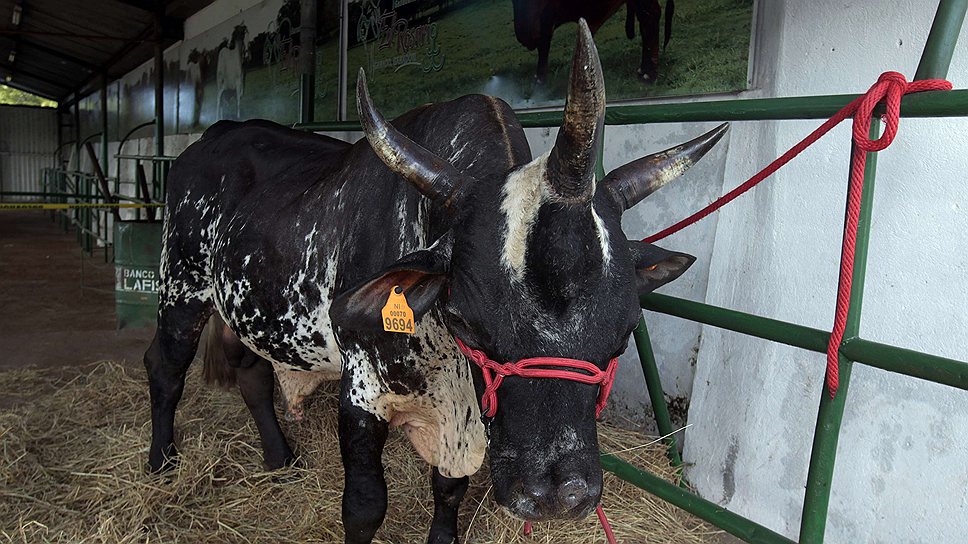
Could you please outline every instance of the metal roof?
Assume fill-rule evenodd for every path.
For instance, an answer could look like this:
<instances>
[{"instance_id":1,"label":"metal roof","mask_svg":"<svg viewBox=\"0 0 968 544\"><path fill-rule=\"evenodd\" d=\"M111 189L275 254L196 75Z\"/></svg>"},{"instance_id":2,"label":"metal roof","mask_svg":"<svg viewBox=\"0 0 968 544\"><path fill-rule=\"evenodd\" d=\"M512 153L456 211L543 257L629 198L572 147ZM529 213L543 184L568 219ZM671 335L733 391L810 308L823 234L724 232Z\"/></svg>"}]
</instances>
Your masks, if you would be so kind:
<instances>
[{"instance_id":1,"label":"metal roof","mask_svg":"<svg viewBox=\"0 0 968 544\"><path fill-rule=\"evenodd\" d=\"M103 73L111 82L154 56L156 32L156 12L160 17L161 46L166 48L182 38L184 20L214 0L0 0L0 83L61 102L84 96L100 88L100 78Z\"/></svg>"}]
</instances>

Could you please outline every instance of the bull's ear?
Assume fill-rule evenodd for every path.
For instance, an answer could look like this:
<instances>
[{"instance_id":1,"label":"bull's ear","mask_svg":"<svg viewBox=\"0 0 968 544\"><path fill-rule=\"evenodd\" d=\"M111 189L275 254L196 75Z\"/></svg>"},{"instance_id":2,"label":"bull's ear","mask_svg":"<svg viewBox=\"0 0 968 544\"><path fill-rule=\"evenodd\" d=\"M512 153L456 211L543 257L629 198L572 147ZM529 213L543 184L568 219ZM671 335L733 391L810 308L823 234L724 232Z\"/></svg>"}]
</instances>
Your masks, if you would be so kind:
<instances>
[{"instance_id":1,"label":"bull's ear","mask_svg":"<svg viewBox=\"0 0 968 544\"><path fill-rule=\"evenodd\" d=\"M674 280L683 274L693 263L697 259L693 256L683 253L669 251L654 245L643 242L629 241L630 250L635 268L637 293L642 294L650 292Z\"/></svg>"},{"instance_id":2,"label":"bull's ear","mask_svg":"<svg viewBox=\"0 0 968 544\"><path fill-rule=\"evenodd\" d=\"M443 290L446 283L449 263L449 255L435 249L425 249L409 254L371 278L351 288L340 295L333 302L330 309L330 317L335 325L351 330L366 331L383 331L382 309L387 302L391 289L398 286L405 296L408 304L414 313L415 320L424 315L433 305Z\"/></svg>"}]
</instances>

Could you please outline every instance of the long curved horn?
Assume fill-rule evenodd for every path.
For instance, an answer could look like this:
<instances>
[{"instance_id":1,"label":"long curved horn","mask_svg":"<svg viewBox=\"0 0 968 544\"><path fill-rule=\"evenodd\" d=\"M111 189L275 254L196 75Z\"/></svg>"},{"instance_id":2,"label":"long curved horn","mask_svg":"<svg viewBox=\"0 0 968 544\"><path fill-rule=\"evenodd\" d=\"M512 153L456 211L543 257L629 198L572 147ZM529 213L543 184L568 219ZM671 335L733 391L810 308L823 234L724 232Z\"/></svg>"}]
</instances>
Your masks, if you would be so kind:
<instances>
[{"instance_id":1,"label":"long curved horn","mask_svg":"<svg viewBox=\"0 0 968 544\"><path fill-rule=\"evenodd\" d=\"M596 156L603 130L605 106L605 91L602 70L597 50L588 26L584 19L580 19L563 121L548 160L548 179L551 191L559 200L575 203L589 202L594 192L594 175Z\"/></svg>"},{"instance_id":2,"label":"long curved horn","mask_svg":"<svg viewBox=\"0 0 968 544\"><path fill-rule=\"evenodd\" d=\"M633 161L610 172L602 182L625 211L629 209L655 191L682 174L690 167L701 159L728 131L729 123L724 123L711 131L686 143Z\"/></svg>"},{"instance_id":3,"label":"long curved horn","mask_svg":"<svg viewBox=\"0 0 968 544\"><path fill-rule=\"evenodd\" d=\"M357 85L357 98L358 112L365 135L370 145L379 158L394 172L408 180L424 195L447 206L451 203L455 189L459 186L462 175L460 171L452 165L404 135L387 122L373 104L368 91L364 70L360 68Z\"/></svg>"}]
</instances>

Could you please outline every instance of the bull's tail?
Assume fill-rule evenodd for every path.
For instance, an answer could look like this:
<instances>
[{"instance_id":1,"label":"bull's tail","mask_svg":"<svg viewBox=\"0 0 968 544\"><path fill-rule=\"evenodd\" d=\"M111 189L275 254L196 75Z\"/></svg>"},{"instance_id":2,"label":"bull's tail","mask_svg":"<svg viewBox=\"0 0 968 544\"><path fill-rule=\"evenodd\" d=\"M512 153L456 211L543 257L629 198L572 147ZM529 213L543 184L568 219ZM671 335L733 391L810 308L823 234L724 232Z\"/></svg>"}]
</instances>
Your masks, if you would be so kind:
<instances>
[{"instance_id":1,"label":"bull's tail","mask_svg":"<svg viewBox=\"0 0 968 544\"><path fill-rule=\"evenodd\" d=\"M204 342L205 346L203 357L203 378L207 384L225 388L233 387L236 383L236 376L235 369L230 366L225 351L225 337L226 325L217 311L210 317Z\"/></svg>"},{"instance_id":2,"label":"bull's tail","mask_svg":"<svg viewBox=\"0 0 968 544\"><path fill-rule=\"evenodd\" d=\"M664 35L663 50L667 47L672 35L672 27L674 11L675 9L674 0L667 0L665 8Z\"/></svg>"}]
</instances>

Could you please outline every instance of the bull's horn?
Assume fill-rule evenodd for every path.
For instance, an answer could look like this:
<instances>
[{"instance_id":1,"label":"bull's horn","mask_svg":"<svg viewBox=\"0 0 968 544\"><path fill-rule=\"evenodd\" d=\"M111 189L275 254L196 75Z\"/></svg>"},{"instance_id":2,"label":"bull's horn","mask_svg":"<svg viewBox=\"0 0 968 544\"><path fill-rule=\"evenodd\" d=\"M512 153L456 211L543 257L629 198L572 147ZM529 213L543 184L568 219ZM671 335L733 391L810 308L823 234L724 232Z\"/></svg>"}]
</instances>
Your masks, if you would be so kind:
<instances>
[{"instance_id":1,"label":"bull's horn","mask_svg":"<svg viewBox=\"0 0 968 544\"><path fill-rule=\"evenodd\" d=\"M387 122L373 104L368 91L364 70L360 68L357 87L357 98L358 112L365 135L370 145L379 158L394 172L408 180L424 195L446 206L450 205L454 190L462 176L461 172L452 165L404 135Z\"/></svg>"},{"instance_id":2,"label":"bull's horn","mask_svg":"<svg viewBox=\"0 0 968 544\"><path fill-rule=\"evenodd\" d=\"M638 159L610 172L602 182L622 207L627 210L664 185L682 174L690 167L701 159L728 131L729 123L724 123L707 133L684 144Z\"/></svg>"},{"instance_id":3,"label":"bull's horn","mask_svg":"<svg viewBox=\"0 0 968 544\"><path fill-rule=\"evenodd\" d=\"M560 200L575 203L589 202L594 192L594 176L596 156L603 130L605 106L605 91L602 70L597 50L587 23L581 18L579 25L562 125L558 133L556 141L548 159L548 180L552 194Z\"/></svg>"}]
</instances>

